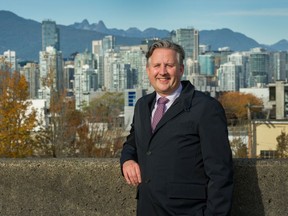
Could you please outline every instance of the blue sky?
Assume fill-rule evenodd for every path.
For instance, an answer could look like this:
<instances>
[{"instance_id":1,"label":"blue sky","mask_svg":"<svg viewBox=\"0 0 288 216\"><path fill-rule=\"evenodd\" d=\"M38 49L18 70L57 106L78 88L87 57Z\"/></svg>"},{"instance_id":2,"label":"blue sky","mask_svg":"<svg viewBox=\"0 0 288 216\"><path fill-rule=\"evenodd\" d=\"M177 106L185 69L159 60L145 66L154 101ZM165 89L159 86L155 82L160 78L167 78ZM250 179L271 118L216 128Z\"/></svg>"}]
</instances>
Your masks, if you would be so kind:
<instances>
[{"instance_id":1,"label":"blue sky","mask_svg":"<svg viewBox=\"0 0 288 216\"><path fill-rule=\"evenodd\" d=\"M127 30L130 27L136 27L142 30L150 27L154 27L159 29L174 30L180 28L194 27L199 30L211 30L224 28L228 28L236 32L240 32L256 40L257 42L270 45L277 42L282 39L288 40L288 0L188 0L145 0L141 1L137 0L50 0L46 1L36 0L0 0L0 10L8 10L26 19L31 19L40 22L45 19L55 20L57 24L69 25L75 22L81 22L86 18L90 23L98 23L100 19L104 22L107 28L114 28Z\"/></svg>"}]
</instances>

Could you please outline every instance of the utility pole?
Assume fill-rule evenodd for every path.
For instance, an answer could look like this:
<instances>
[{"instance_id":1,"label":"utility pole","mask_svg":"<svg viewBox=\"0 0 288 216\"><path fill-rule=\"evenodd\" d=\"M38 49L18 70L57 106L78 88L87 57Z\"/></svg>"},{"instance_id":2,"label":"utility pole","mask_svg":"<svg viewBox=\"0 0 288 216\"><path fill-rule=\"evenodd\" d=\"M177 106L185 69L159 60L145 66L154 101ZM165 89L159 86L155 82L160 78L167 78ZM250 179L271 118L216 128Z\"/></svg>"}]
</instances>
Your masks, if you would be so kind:
<instances>
[{"instance_id":1,"label":"utility pole","mask_svg":"<svg viewBox=\"0 0 288 216\"><path fill-rule=\"evenodd\" d=\"M249 102L246 106L247 110L248 127L248 158L252 158L252 134L251 119L252 119L251 116L251 105Z\"/></svg>"},{"instance_id":2,"label":"utility pole","mask_svg":"<svg viewBox=\"0 0 288 216\"><path fill-rule=\"evenodd\" d=\"M263 108L263 106L255 105L251 105L249 102L246 106L247 110L248 128L248 158L252 158L256 156L256 152L253 151L254 148L256 148L256 143L255 141L256 135L254 134L252 134L256 132L256 131L253 126L253 133L252 131L252 123L251 108ZM254 135L254 139L253 140L253 135Z\"/></svg>"}]
</instances>

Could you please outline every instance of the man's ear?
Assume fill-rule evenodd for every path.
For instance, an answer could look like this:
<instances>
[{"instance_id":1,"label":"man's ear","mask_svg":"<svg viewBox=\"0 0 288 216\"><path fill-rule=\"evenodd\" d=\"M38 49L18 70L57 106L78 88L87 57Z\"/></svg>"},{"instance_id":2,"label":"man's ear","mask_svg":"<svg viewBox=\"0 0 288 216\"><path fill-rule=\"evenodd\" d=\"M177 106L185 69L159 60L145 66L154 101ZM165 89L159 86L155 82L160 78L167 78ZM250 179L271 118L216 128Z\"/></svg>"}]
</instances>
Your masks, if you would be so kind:
<instances>
[{"instance_id":1,"label":"man's ear","mask_svg":"<svg viewBox=\"0 0 288 216\"><path fill-rule=\"evenodd\" d=\"M149 66L150 65L146 64L146 72L148 75L149 71Z\"/></svg>"},{"instance_id":2,"label":"man's ear","mask_svg":"<svg viewBox=\"0 0 288 216\"><path fill-rule=\"evenodd\" d=\"M180 69L181 77L184 73L184 64L181 64L180 67Z\"/></svg>"}]
</instances>

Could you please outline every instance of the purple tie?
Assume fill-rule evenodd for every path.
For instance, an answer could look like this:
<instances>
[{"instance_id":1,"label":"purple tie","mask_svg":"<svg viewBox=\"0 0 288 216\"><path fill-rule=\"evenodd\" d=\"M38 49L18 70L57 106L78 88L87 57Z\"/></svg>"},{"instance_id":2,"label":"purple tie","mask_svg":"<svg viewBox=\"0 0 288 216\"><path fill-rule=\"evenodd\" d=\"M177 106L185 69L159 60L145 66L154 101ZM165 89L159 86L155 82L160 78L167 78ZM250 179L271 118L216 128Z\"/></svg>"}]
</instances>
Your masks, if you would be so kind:
<instances>
[{"instance_id":1,"label":"purple tie","mask_svg":"<svg viewBox=\"0 0 288 216\"><path fill-rule=\"evenodd\" d=\"M165 111L165 105L168 101L169 103L169 99L165 98L166 97L162 97L158 99L157 103L157 107L153 117L152 123L151 127L152 125L152 132L154 132L154 131L156 127L156 126L162 117Z\"/></svg>"}]
</instances>

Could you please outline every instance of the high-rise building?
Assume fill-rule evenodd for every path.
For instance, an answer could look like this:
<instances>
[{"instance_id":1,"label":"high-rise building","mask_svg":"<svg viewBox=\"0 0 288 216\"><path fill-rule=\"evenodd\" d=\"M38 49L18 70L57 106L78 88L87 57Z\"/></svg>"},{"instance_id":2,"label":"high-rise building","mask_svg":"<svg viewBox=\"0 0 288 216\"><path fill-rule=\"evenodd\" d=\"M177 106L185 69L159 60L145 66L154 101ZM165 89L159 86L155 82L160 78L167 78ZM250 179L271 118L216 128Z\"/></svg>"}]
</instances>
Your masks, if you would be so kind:
<instances>
[{"instance_id":1,"label":"high-rise building","mask_svg":"<svg viewBox=\"0 0 288 216\"><path fill-rule=\"evenodd\" d=\"M29 85L29 98L32 99L36 99L37 97L37 93L40 86L39 73L39 65L35 63L28 63L22 68L21 72L25 77Z\"/></svg>"},{"instance_id":2,"label":"high-rise building","mask_svg":"<svg viewBox=\"0 0 288 216\"><path fill-rule=\"evenodd\" d=\"M194 73L198 74L199 72L198 56L199 54L199 31L193 28L185 28L181 29L177 29L176 31L172 31L171 36L172 41L182 46L185 52L185 59L184 63L185 67L185 71L183 77L184 78L189 78Z\"/></svg>"},{"instance_id":3,"label":"high-rise building","mask_svg":"<svg viewBox=\"0 0 288 216\"><path fill-rule=\"evenodd\" d=\"M115 69L116 69L113 65L122 63L121 62L121 59L119 53L118 53L113 50L109 50L111 51L106 51L104 57L104 82L103 89L107 91L115 91L114 78L116 78L117 77L113 77L113 73L117 73L112 71Z\"/></svg>"},{"instance_id":4,"label":"high-rise building","mask_svg":"<svg viewBox=\"0 0 288 216\"><path fill-rule=\"evenodd\" d=\"M93 40L92 43L92 53L95 55L103 56L104 55L103 46L103 41L101 40Z\"/></svg>"},{"instance_id":5,"label":"high-rise building","mask_svg":"<svg viewBox=\"0 0 288 216\"><path fill-rule=\"evenodd\" d=\"M109 36L105 36L102 41L103 51L105 52L109 50L114 50L115 46L115 37L111 35L107 35Z\"/></svg>"},{"instance_id":6,"label":"high-rise building","mask_svg":"<svg viewBox=\"0 0 288 216\"><path fill-rule=\"evenodd\" d=\"M80 53L75 56L74 65L74 81L73 85L74 89L75 102L76 109L80 110L85 106L90 104L91 99L91 95L92 93L97 91L98 87L97 72L96 66L96 62L93 54L87 51L83 52L85 53Z\"/></svg>"},{"instance_id":7,"label":"high-rise building","mask_svg":"<svg viewBox=\"0 0 288 216\"><path fill-rule=\"evenodd\" d=\"M214 56L211 54L206 54L204 55L199 55L199 64L200 74L203 75L210 76L214 76L215 64L214 60Z\"/></svg>"},{"instance_id":8,"label":"high-rise building","mask_svg":"<svg viewBox=\"0 0 288 216\"><path fill-rule=\"evenodd\" d=\"M67 96L73 96L74 94L74 65L74 61L67 61L65 62L64 71L64 87L67 91Z\"/></svg>"},{"instance_id":9,"label":"high-rise building","mask_svg":"<svg viewBox=\"0 0 288 216\"><path fill-rule=\"evenodd\" d=\"M270 64L269 63L269 54L263 49L259 48L255 48L251 50L251 51L249 59L249 87L260 86L262 86L268 84L268 77Z\"/></svg>"},{"instance_id":10,"label":"high-rise building","mask_svg":"<svg viewBox=\"0 0 288 216\"><path fill-rule=\"evenodd\" d=\"M40 88L38 92L38 98L41 99L46 99L47 101L47 105L49 108L50 104L50 93L53 89L53 91L62 92L64 89L64 83L63 62L62 53L61 51L57 51L54 47L48 46L45 51L40 51L39 59L40 81Z\"/></svg>"},{"instance_id":11,"label":"high-rise building","mask_svg":"<svg viewBox=\"0 0 288 216\"><path fill-rule=\"evenodd\" d=\"M142 44L144 45L128 46L121 46L120 49L120 53L122 61L125 64L130 64L131 69L132 71L131 76L127 76L127 82L131 84L132 85L127 86L127 88L147 88L151 85L150 84L148 77L146 73L146 59L145 55L148 49L148 44Z\"/></svg>"},{"instance_id":12,"label":"high-rise building","mask_svg":"<svg viewBox=\"0 0 288 216\"><path fill-rule=\"evenodd\" d=\"M219 85L219 89L223 91L239 91L239 87L240 87L239 83L240 83L239 77L241 73L241 66L238 66L231 62L226 63L222 64L221 65L217 72L218 72Z\"/></svg>"},{"instance_id":13,"label":"high-rise building","mask_svg":"<svg viewBox=\"0 0 288 216\"><path fill-rule=\"evenodd\" d=\"M271 53L271 72L273 73L269 73L268 76L268 82L270 83L275 82L279 80L281 80L283 81L288 79L288 55L287 51L280 51L282 52L277 52Z\"/></svg>"},{"instance_id":14,"label":"high-rise building","mask_svg":"<svg viewBox=\"0 0 288 216\"><path fill-rule=\"evenodd\" d=\"M115 45L115 37L110 35L107 36L106 36L101 40L96 40L92 41L92 53L94 56L96 63L95 67L96 67L98 75L98 84L100 88L104 89L106 88L105 83L105 77L107 78L107 74L108 73L104 74L104 70L106 71L104 63L104 58L105 54L107 56L106 52L111 53L115 52L114 51ZM106 81L107 84L107 79Z\"/></svg>"},{"instance_id":15,"label":"high-rise building","mask_svg":"<svg viewBox=\"0 0 288 216\"><path fill-rule=\"evenodd\" d=\"M181 28L183 29L178 29L172 32L172 41L182 46L185 52L186 58L193 58L195 46L194 41L195 34L194 36L195 31L194 28Z\"/></svg>"},{"instance_id":16,"label":"high-rise building","mask_svg":"<svg viewBox=\"0 0 288 216\"><path fill-rule=\"evenodd\" d=\"M42 20L42 51L46 51L46 47L51 46L57 50L58 52L60 49L60 36L59 29L57 26L55 21L48 20L44 20L43 22Z\"/></svg>"},{"instance_id":17,"label":"high-rise building","mask_svg":"<svg viewBox=\"0 0 288 216\"><path fill-rule=\"evenodd\" d=\"M4 52L4 56L3 54L5 60L4 60L8 67L10 72L13 73L15 71L17 71L17 65L16 52L14 51L8 50Z\"/></svg>"},{"instance_id":18,"label":"high-rise building","mask_svg":"<svg viewBox=\"0 0 288 216\"><path fill-rule=\"evenodd\" d=\"M95 67L96 67L98 75L98 82L99 88L103 88L104 86L104 58L103 41L101 40L93 40L92 43L92 53L94 56L96 63Z\"/></svg>"},{"instance_id":19,"label":"high-rise building","mask_svg":"<svg viewBox=\"0 0 288 216\"><path fill-rule=\"evenodd\" d=\"M240 83L240 88L244 88L248 86L248 77L249 67L248 69L249 61L249 57L247 53L243 52L235 52L237 53L233 53L227 56L227 61L230 62L231 62L236 65L241 67L241 74L239 75Z\"/></svg>"}]
</instances>

